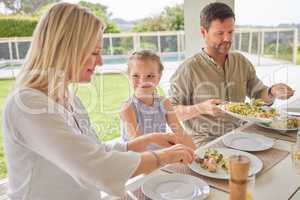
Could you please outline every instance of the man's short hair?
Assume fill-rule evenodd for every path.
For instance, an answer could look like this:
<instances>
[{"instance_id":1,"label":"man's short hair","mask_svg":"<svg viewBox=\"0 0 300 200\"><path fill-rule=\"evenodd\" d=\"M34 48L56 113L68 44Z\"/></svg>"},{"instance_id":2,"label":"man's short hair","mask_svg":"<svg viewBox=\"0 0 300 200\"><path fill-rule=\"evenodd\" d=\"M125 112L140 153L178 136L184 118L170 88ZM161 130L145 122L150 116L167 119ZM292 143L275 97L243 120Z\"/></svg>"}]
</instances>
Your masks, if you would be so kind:
<instances>
[{"instance_id":1,"label":"man's short hair","mask_svg":"<svg viewBox=\"0 0 300 200\"><path fill-rule=\"evenodd\" d=\"M231 8L227 5L223 3L217 2L215 3L213 3L209 4L203 8L200 14L200 25L206 29L207 30L208 30L213 20L220 20L222 23L225 19L230 18L234 18L235 20L235 15Z\"/></svg>"}]
</instances>

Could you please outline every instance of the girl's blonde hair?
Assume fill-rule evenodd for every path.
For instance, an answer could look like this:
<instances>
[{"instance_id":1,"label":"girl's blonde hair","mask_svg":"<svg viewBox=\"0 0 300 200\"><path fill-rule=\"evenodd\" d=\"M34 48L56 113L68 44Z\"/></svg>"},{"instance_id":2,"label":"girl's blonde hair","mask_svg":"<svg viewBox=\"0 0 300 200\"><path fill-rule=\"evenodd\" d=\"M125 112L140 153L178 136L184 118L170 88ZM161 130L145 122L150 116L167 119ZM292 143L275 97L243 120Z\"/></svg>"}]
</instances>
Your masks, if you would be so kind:
<instances>
[{"instance_id":1,"label":"girl's blonde hair","mask_svg":"<svg viewBox=\"0 0 300 200\"><path fill-rule=\"evenodd\" d=\"M59 98L60 95L65 95L67 88L67 82L71 77L76 79L75 82L78 82L81 69L89 56L92 52L99 38L101 38L103 33L104 25L101 21L86 9L82 8L77 5L68 3L59 3L52 6L49 10L40 20L34 32L30 48L25 59L22 69L17 78L16 83L16 88L29 87L39 90L55 100Z\"/></svg>"},{"instance_id":2,"label":"girl's blonde hair","mask_svg":"<svg viewBox=\"0 0 300 200\"><path fill-rule=\"evenodd\" d=\"M157 63L159 67L159 71L161 74L164 68L164 67L159 56L153 51L151 50L138 50L140 51L135 51L130 54L128 61L128 74L130 71L130 66L132 65L132 61L137 60L144 60L142 61L148 60L153 61Z\"/></svg>"}]
</instances>

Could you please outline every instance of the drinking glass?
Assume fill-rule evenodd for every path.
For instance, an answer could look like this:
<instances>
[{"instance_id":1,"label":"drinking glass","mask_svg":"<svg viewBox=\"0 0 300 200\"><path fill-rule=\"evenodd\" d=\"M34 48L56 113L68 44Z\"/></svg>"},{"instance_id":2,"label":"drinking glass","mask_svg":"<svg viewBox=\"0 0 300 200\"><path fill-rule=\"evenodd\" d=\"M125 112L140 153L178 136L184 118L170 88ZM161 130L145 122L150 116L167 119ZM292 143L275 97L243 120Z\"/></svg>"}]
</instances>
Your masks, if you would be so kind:
<instances>
[{"instance_id":1,"label":"drinking glass","mask_svg":"<svg viewBox=\"0 0 300 200\"><path fill-rule=\"evenodd\" d=\"M300 145L298 144L293 144L291 145L291 149L292 165L294 170L296 174L300 175Z\"/></svg>"}]
</instances>

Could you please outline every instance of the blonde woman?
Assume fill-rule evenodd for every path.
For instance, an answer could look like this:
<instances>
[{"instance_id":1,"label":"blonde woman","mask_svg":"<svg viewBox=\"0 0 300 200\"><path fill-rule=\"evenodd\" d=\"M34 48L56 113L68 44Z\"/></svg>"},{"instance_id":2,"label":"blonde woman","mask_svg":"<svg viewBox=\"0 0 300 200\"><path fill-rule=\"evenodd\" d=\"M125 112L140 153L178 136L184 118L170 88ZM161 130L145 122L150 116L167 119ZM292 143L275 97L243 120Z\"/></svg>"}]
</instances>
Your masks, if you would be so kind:
<instances>
[{"instance_id":1,"label":"blonde woman","mask_svg":"<svg viewBox=\"0 0 300 200\"><path fill-rule=\"evenodd\" d=\"M123 196L125 182L131 177L143 173L148 173L164 164L180 162L189 163L193 160L193 150L179 143L179 139L173 134L165 134L156 133L141 137L126 143L116 143L112 145L105 144L97 140L95 132L91 126L88 115L79 98L67 90L71 83L89 82L96 66L102 64L101 51L102 44L103 26L102 22L86 10L75 5L66 3L61 3L53 6L41 19L34 33L31 46L22 69L16 81L16 85L12 94L8 97L4 112L4 147L8 170L8 191L9 199L14 200L18 199L27 200L95 200L101 199L100 190L112 195ZM160 150L152 151L145 151L145 144L154 143L166 148Z\"/></svg>"}]
</instances>

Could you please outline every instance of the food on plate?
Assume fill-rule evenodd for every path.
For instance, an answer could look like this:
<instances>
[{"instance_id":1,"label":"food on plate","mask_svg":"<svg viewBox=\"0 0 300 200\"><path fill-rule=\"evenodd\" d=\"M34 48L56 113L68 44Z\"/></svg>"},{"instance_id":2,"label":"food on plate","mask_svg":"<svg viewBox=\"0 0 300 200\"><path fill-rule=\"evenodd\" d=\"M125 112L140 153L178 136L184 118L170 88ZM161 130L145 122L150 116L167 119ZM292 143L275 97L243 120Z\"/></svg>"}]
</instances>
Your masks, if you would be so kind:
<instances>
[{"instance_id":1,"label":"food on plate","mask_svg":"<svg viewBox=\"0 0 300 200\"><path fill-rule=\"evenodd\" d=\"M287 119L283 119L277 120L273 122L269 125L268 126L275 129L297 129L300 125L300 119L296 118L285 118Z\"/></svg>"},{"instance_id":2,"label":"food on plate","mask_svg":"<svg viewBox=\"0 0 300 200\"><path fill-rule=\"evenodd\" d=\"M258 106L259 107L268 105L261 99L252 99L250 104L254 106Z\"/></svg>"},{"instance_id":3,"label":"food on plate","mask_svg":"<svg viewBox=\"0 0 300 200\"><path fill-rule=\"evenodd\" d=\"M224 158L223 154L214 149L206 149L204 153L204 157L202 158L197 157L195 160L195 162L200 164L200 167L209 171L209 172L216 173L218 169L219 168L223 168L227 173L228 171L229 162L227 158Z\"/></svg>"},{"instance_id":4,"label":"food on plate","mask_svg":"<svg viewBox=\"0 0 300 200\"><path fill-rule=\"evenodd\" d=\"M246 200L253 200L254 199L252 193L248 192L246 194Z\"/></svg>"},{"instance_id":5,"label":"food on plate","mask_svg":"<svg viewBox=\"0 0 300 200\"><path fill-rule=\"evenodd\" d=\"M263 101L259 99L255 100L253 100L249 103L233 102L232 102L225 104L225 110L233 113L249 117L266 118L273 118L277 116L278 114L274 108L267 107Z\"/></svg>"}]
</instances>

